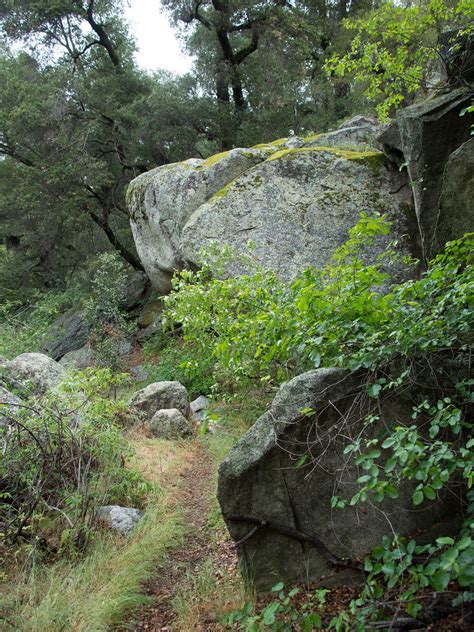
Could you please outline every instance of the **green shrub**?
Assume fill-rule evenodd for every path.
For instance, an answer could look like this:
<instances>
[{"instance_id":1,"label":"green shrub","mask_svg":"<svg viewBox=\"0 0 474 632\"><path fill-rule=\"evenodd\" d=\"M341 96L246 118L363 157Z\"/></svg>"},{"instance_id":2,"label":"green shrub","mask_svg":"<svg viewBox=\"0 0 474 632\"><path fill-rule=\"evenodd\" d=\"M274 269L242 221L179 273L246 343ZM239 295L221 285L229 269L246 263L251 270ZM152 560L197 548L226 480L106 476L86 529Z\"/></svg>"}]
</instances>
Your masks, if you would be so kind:
<instances>
[{"instance_id":1,"label":"green shrub","mask_svg":"<svg viewBox=\"0 0 474 632\"><path fill-rule=\"evenodd\" d=\"M212 391L215 382L215 378L213 374L214 362L210 354L203 354L199 347L191 341L184 342L179 338L167 338L158 334L154 340L147 343L146 354L153 357L154 362L145 364L145 369L148 376L148 381L152 382L166 380L176 380L180 382L187 388L191 395L208 394Z\"/></svg>"},{"instance_id":2,"label":"green shrub","mask_svg":"<svg viewBox=\"0 0 474 632\"><path fill-rule=\"evenodd\" d=\"M4 411L8 425L0 425L0 441L3 447L3 457L0 463L0 520L6 542L26 542L31 546L44 542L53 542L59 538L60 547L77 550L84 546L89 536L96 507L103 504L140 505L149 487L136 472L125 467L126 460L132 455L130 446L114 419L125 409L125 404L110 398L112 390L123 383L124 376L114 376L107 368L79 373L66 379L58 390L43 397L30 399L15 413Z\"/></svg>"},{"instance_id":3,"label":"green shrub","mask_svg":"<svg viewBox=\"0 0 474 632\"><path fill-rule=\"evenodd\" d=\"M109 367L115 370L123 369L123 363L120 351L121 344L133 333L134 325L127 320L125 314L127 275L127 270L124 263L116 253L102 253L97 259L96 267L93 273L92 286L92 293L85 302L84 310L86 318L91 326L91 340L99 365Z\"/></svg>"},{"instance_id":4,"label":"green shrub","mask_svg":"<svg viewBox=\"0 0 474 632\"><path fill-rule=\"evenodd\" d=\"M467 412L473 400L470 370L474 309L473 234L449 243L421 277L395 286L389 277L386 264L396 256L390 247L372 264L367 266L364 250L372 247L378 237L388 234L388 225L382 217L363 217L350 233L350 240L337 250L328 266L319 271L308 269L289 288L258 267L251 273L229 279L213 276L212 256L200 272L183 272L175 281L176 292L166 300L170 319L183 323L184 338L215 358L217 372L227 372L239 380L250 378L277 382L296 371L323 366L341 366L360 373L366 397L373 399L375 411L380 398L414 392L413 418L403 425L384 418L386 434L375 438L371 429L378 416L371 415L359 423L352 438L348 429L345 457L361 468L358 492L349 498L334 496L331 504L335 510L348 504L379 503L398 497L398 489L405 480L413 484L412 504L414 510L423 503L437 502L441 494L455 494L465 505L465 520L457 536L439 536L433 543L422 543L396 535L385 538L364 563L368 578L361 594L333 623L334 630L350 629L355 621L362 630L369 620L385 619L395 608L413 620L421 613L420 590L426 595L447 591L449 583L455 581L461 591L456 603L472 599L474 550L474 453L473 424ZM243 613L260 630L263 617L270 618L288 604L284 596L260 614ZM311 455L302 455L311 466L318 466ZM391 604L385 607L385 591L390 591Z\"/></svg>"},{"instance_id":5,"label":"green shrub","mask_svg":"<svg viewBox=\"0 0 474 632\"><path fill-rule=\"evenodd\" d=\"M296 372L322 365L344 365L350 353L362 344L370 333L378 330L389 317L390 297L381 293L381 288L389 282L388 273L384 271L397 256L390 246L384 251L373 265L366 265L365 261L377 238L389 234L389 225L384 217L363 217L350 232L348 242L337 250L328 265L321 270L308 269L290 286L279 281L274 272L265 270L246 257L244 262L250 269L249 273L231 278L220 278L224 264L233 265L235 256L227 250L221 255L213 250L203 253L203 268L197 272L185 270L174 278L174 291L165 299L168 321L182 323L184 339L193 343L206 361L210 355L215 361L215 378L239 381L253 379L281 382Z\"/></svg>"},{"instance_id":6,"label":"green shrub","mask_svg":"<svg viewBox=\"0 0 474 632\"><path fill-rule=\"evenodd\" d=\"M39 349L51 325L58 316L77 303L81 296L81 288L74 286L62 292L32 293L26 301L14 300L5 300L0 306L0 354L10 358L22 353L34 351Z\"/></svg>"}]
</instances>

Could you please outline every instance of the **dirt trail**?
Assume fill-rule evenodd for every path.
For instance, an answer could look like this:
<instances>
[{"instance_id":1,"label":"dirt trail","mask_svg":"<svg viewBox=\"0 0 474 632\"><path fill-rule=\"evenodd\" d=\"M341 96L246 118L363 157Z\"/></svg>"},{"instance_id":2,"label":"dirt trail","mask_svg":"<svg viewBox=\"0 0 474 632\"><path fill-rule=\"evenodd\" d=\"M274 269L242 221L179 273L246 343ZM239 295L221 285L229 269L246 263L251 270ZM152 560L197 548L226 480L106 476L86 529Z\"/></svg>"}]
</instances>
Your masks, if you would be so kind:
<instances>
[{"instance_id":1,"label":"dirt trail","mask_svg":"<svg viewBox=\"0 0 474 632\"><path fill-rule=\"evenodd\" d=\"M222 550L216 551L206 526L212 506L211 498L214 466L212 458L203 444L197 441L190 446L185 464L173 481L170 480L171 472L160 476L160 481L165 483L166 489L176 488L172 493L172 505L184 512L183 520L187 527L187 532L179 548L171 551L164 562L156 570L156 575L145 585L145 592L153 600L149 606L145 606L134 620L120 630L133 630L139 632L178 632L179 628L174 625L176 614L173 608L173 600L180 585L189 573L197 572L201 563L210 557L229 556L236 557L230 546L230 541L218 544ZM205 631L209 627L197 621L194 630Z\"/></svg>"}]
</instances>

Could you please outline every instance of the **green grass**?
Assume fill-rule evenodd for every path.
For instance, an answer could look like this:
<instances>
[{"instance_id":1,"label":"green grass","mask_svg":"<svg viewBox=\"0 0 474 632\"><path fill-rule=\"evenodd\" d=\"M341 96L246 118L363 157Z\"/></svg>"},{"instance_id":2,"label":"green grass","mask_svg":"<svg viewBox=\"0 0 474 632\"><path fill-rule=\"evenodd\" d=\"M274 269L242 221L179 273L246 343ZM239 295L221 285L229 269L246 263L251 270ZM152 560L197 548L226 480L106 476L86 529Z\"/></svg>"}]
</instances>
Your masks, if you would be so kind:
<instances>
[{"instance_id":1,"label":"green grass","mask_svg":"<svg viewBox=\"0 0 474 632\"><path fill-rule=\"evenodd\" d=\"M147 512L139 528L130 540L120 542L117 537L101 538L85 559L73 565L65 562L42 568L32 574L25 586L18 583L16 593L10 597L10 604L6 603L7 629L22 631L53 632L63 630L98 632L109 628L122 622L126 613L136 609L146 601L142 588L143 583L152 575L157 565L171 547L178 546L184 531L178 511L168 514L160 508L154 507ZM24 593L28 594L27 600L21 599Z\"/></svg>"},{"instance_id":2,"label":"green grass","mask_svg":"<svg viewBox=\"0 0 474 632\"><path fill-rule=\"evenodd\" d=\"M4 582L4 590L0 592L0 629L22 632L54 632L74 630L74 632L102 632L127 621L148 600L143 591L143 584L156 573L157 567L166 562L167 552L181 545L187 528L182 509L173 502L173 486L169 486L151 496L143 519L129 537L122 537L106 532L99 531L85 558L78 560L63 560L50 565L40 564L31 572L19 573L13 580ZM176 599L179 622L191 621L195 607L202 610L211 609L217 617L241 604L241 592L224 576L217 577L213 560L209 559L178 588ZM203 438L215 463L220 463L237 440L263 411L269 395L259 392L238 394L227 402L219 402L214 405L221 427L218 433ZM134 462L146 477L159 485L162 474L166 472L168 480L176 480L181 469L185 467L192 444L185 442L169 442L139 437L132 440L137 450ZM209 537L215 539L225 528L215 495L217 472L217 466L209 492L212 499L212 506L207 523ZM190 601L190 591L196 591L194 599Z\"/></svg>"},{"instance_id":3,"label":"green grass","mask_svg":"<svg viewBox=\"0 0 474 632\"><path fill-rule=\"evenodd\" d=\"M0 620L0 629L30 632L57 632L67 630L78 632L101 632L121 623L135 610L147 600L143 592L143 583L156 572L156 566L165 561L167 551L180 545L187 529L181 508L173 506L172 489L156 493L151 499L144 517L132 534L125 538L106 532L99 532L96 541L83 560L66 560L50 565L40 565L27 575L26 573L6 584L0 607L4 620ZM152 477L160 476L164 469L178 472L186 461L187 447L183 444L172 448L163 442L144 440L144 447L156 446L156 459L162 455L165 463L164 468L158 464ZM145 465L154 461L152 453L148 452L143 454ZM173 452L173 463L166 463L169 452Z\"/></svg>"}]
</instances>

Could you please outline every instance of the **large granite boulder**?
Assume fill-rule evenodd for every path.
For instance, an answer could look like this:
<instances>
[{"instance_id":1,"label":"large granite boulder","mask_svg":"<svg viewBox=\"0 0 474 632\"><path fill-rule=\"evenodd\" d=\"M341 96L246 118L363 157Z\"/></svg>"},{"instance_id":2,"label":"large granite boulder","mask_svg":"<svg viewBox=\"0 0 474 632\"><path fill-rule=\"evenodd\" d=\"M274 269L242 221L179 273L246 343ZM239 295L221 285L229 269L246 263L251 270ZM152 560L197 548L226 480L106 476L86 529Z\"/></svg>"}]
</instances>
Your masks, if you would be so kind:
<instances>
[{"instance_id":1,"label":"large granite boulder","mask_svg":"<svg viewBox=\"0 0 474 632\"><path fill-rule=\"evenodd\" d=\"M301 139L289 138L248 149L237 149L202 160L192 160L160 167L140 176L131 183L128 194L132 230L139 255L155 287L163 293L168 293L173 272L186 266L199 265L199 249L213 241L230 244L240 251L246 249L248 242L253 241L256 247L253 253L262 264L275 270L282 279L292 279L306 267L323 265L347 238L348 231L358 220L361 213L386 213L394 221L392 237L398 238L409 232L407 218L412 210L398 170L393 168L381 152L367 151L366 142L375 135L378 124L372 119L360 118L346 122L349 126L328 134ZM337 141L352 147L343 149L333 146ZM354 144L364 141L361 151L355 151Z\"/></svg>"},{"instance_id":2,"label":"large granite boulder","mask_svg":"<svg viewBox=\"0 0 474 632\"><path fill-rule=\"evenodd\" d=\"M474 119L473 115L460 116L462 110L472 102L472 92L464 87L435 98L429 99L398 111L396 124L383 132L379 138L386 154L399 164L406 165L413 191L416 215L420 234L422 256L426 261L442 250L446 239L458 238L471 229L474 221L474 208L472 192L472 174L467 173L472 163L473 144L467 144ZM456 204L461 196L463 207L457 211ZM463 145L461 154L450 156ZM443 193L443 204L440 210L440 198Z\"/></svg>"},{"instance_id":3,"label":"large granite boulder","mask_svg":"<svg viewBox=\"0 0 474 632\"><path fill-rule=\"evenodd\" d=\"M130 186L127 195L129 202L131 226L138 253L154 287L165 294L170 290L173 271L184 266L181 255L180 240L182 228L191 216L201 205L242 173L264 159L268 154L267 149L236 149L206 160L194 159L157 168L136 178Z\"/></svg>"},{"instance_id":4,"label":"large granite boulder","mask_svg":"<svg viewBox=\"0 0 474 632\"><path fill-rule=\"evenodd\" d=\"M157 411L165 409L177 409L185 418L189 418L190 412L190 405L188 392L184 386L178 381L162 381L153 383L135 393L128 403L131 408L143 413L147 420L151 420Z\"/></svg>"},{"instance_id":5,"label":"large granite boulder","mask_svg":"<svg viewBox=\"0 0 474 632\"><path fill-rule=\"evenodd\" d=\"M65 369L58 364L55 360L41 353L24 353L5 363L3 370L7 382L11 380L14 384L26 392L37 395L43 394L58 385L65 376Z\"/></svg>"},{"instance_id":6,"label":"large granite boulder","mask_svg":"<svg viewBox=\"0 0 474 632\"><path fill-rule=\"evenodd\" d=\"M409 534L420 528L429 532L432 525L459 515L447 502L430 503L427 509L420 505L415 512L410 499L412 488L401 486L399 499L334 510L330 504L334 494L350 498L359 488L356 482L362 472L344 452L349 436L358 437L365 415L373 411L374 401L364 395L361 377L341 369L318 369L301 375L282 385L270 408L231 450L219 469L218 498L229 531L235 540L243 540L238 549L245 572L255 583L258 590L267 590L277 582L318 581L325 583L345 583L354 579L355 569L342 568L341 560L355 560L379 544L383 535L395 532ZM388 423L411 423L412 403L398 395L383 402L377 412L381 420L371 424L370 437L382 437ZM262 521L271 524L244 539ZM307 536L306 542L294 537L295 531ZM308 460L299 468L298 462L305 454Z\"/></svg>"}]
</instances>

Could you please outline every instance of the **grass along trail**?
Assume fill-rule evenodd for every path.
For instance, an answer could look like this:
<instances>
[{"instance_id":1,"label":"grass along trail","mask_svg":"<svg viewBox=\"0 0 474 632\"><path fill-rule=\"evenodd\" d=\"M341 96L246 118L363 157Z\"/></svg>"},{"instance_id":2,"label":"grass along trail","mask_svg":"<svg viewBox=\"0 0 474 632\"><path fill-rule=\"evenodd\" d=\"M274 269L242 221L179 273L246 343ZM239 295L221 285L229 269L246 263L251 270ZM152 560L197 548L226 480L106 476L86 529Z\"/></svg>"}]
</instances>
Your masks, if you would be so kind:
<instances>
[{"instance_id":1,"label":"grass along trail","mask_svg":"<svg viewBox=\"0 0 474 632\"><path fill-rule=\"evenodd\" d=\"M218 615L228 608L239 594L237 566L237 557L222 523L215 500L216 461L205 440L179 443L180 468L160 471L160 460L155 453L153 442L139 442L135 444L137 462L141 463L141 469L150 480L159 480L161 486L165 488L170 512L178 515L183 532L178 545L172 548L155 568L144 588L148 602L127 625L118 627L117 631L133 630L139 632L173 632L193 630L223 630Z\"/></svg>"}]
</instances>

